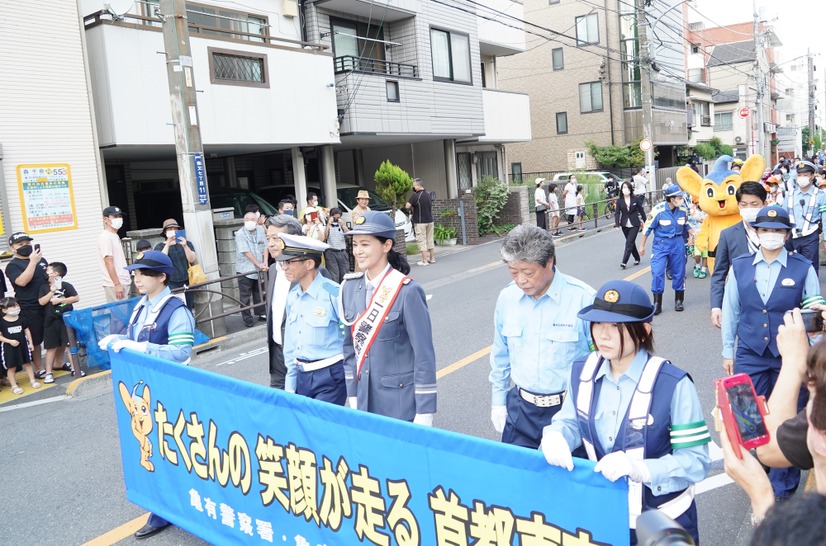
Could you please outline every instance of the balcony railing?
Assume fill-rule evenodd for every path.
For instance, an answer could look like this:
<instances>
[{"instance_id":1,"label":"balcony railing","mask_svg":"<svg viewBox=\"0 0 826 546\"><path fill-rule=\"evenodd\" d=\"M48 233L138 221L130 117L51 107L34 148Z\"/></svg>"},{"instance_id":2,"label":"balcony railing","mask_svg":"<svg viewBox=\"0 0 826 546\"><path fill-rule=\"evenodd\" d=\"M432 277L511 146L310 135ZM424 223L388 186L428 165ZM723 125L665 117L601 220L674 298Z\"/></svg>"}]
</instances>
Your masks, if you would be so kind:
<instances>
[{"instance_id":1,"label":"balcony railing","mask_svg":"<svg viewBox=\"0 0 826 546\"><path fill-rule=\"evenodd\" d=\"M701 126L704 127L710 127L712 126L711 121L711 117L709 116L700 116L701 120Z\"/></svg>"},{"instance_id":2,"label":"balcony railing","mask_svg":"<svg viewBox=\"0 0 826 546\"><path fill-rule=\"evenodd\" d=\"M351 56L334 57L335 73L358 72L390 75L399 77L418 78L418 73L417 66L415 65L392 62L379 59Z\"/></svg>"}]
</instances>

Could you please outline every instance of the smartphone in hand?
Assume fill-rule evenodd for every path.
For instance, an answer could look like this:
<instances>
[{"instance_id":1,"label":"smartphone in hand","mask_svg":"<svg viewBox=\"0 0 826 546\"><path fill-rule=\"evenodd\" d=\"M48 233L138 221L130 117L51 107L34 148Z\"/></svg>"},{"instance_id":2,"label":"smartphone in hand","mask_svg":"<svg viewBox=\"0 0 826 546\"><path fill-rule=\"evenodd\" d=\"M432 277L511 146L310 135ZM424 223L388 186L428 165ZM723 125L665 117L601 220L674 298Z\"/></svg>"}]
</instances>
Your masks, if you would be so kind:
<instances>
[{"instance_id":1,"label":"smartphone in hand","mask_svg":"<svg viewBox=\"0 0 826 546\"><path fill-rule=\"evenodd\" d=\"M770 435L766 426L764 417L767 412L765 398L757 396L750 377L746 374L739 373L716 381L717 404L721 414L731 444L738 458L742 458L739 446L751 449L767 444L770 440Z\"/></svg>"}]
</instances>

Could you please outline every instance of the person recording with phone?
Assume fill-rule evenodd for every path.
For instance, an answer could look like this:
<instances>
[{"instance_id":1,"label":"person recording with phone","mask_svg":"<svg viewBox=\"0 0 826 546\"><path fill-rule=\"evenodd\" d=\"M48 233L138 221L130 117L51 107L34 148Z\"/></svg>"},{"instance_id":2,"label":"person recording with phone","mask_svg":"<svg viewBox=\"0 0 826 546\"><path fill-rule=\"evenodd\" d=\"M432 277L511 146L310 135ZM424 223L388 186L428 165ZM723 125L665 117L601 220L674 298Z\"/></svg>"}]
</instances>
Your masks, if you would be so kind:
<instances>
[{"instance_id":1,"label":"person recording with phone","mask_svg":"<svg viewBox=\"0 0 826 546\"><path fill-rule=\"evenodd\" d=\"M19 304L21 315L28 325L31 334L32 344L32 361L34 373L38 379L42 379L46 373L42 365L41 353L44 331L45 311L38 301L41 287L49 283L46 270L48 263L42 256L39 244L32 245L32 237L24 232L15 232L8 239L9 246L13 257L6 267L5 272L14 289L16 299Z\"/></svg>"},{"instance_id":2,"label":"person recording with phone","mask_svg":"<svg viewBox=\"0 0 826 546\"><path fill-rule=\"evenodd\" d=\"M164 220L160 236L164 238L163 242L157 244L154 249L168 255L173 264L174 271L171 275L167 286L173 290L189 284L189 266L197 262L197 258L193 244L186 239L183 229L174 218ZM194 307L194 293L186 290L185 297L187 306L191 311Z\"/></svg>"},{"instance_id":3,"label":"person recording with phone","mask_svg":"<svg viewBox=\"0 0 826 546\"><path fill-rule=\"evenodd\" d=\"M669 361L653 355L653 332L651 323L655 309L644 288L627 281L610 281L598 290L593 304L583 308L577 315L580 320L589 322L595 352L574 362L570 377L570 391L550 424L544 427L540 449L549 464L573 470L573 450L583 445L589 459L597 463L593 469L612 481L622 478L628 479L630 542L636 544L637 517L645 511L657 510L675 520L699 543L697 506L694 500L694 485L706 477L712 463L707 446L711 440L696 389L689 375Z\"/></svg>"},{"instance_id":4,"label":"person recording with phone","mask_svg":"<svg viewBox=\"0 0 826 546\"><path fill-rule=\"evenodd\" d=\"M745 373L751 378L757 395L769 397L774 389L781 367L781 358L776 339L785 312L797 307L808 307L823 303L817 276L810 261L797 253L787 251L784 246L795 226L786 210L775 205L761 208L754 222L749 223L756 231L761 249L753 255L745 254L733 259L725 287L722 312L723 368L726 374ZM798 469L771 469L770 478L776 497L784 499L792 495L799 485L800 473ZM805 391L801 390L798 402L798 411L805 403ZM735 353L735 338L738 344Z\"/></svg>"},{"instance_id":5,"label":"person recording with phone","mask_svg":"<svg viewBox=\"0 0 826 546\"><path fill-rule=\"evenodd\" d=\"M326 266L332 276L332 280L340 284L343 279L345 274L349 273L350 267L349 258L346 246L345 235L349 230L341 219L342 217L342 211L338 208L332 208L330 211L330 220L325 227L323 239L330 247L324 252Z\"/></svg>"}]
</instances>

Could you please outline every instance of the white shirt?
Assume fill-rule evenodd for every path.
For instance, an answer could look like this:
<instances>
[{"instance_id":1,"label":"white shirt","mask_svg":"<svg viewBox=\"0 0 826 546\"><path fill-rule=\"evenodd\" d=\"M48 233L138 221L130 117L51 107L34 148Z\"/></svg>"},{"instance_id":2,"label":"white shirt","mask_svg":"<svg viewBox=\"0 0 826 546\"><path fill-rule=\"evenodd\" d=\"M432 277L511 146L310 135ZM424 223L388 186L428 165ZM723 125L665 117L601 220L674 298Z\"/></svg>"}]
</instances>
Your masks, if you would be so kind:
<instances>
[{"instance_id":1,"label":"white shirt","mask_svg":"<svg viewBox=\"0 0 826 546\"><path fill-rule=\"evenodd\" d=\"M131 277L130 272L124 269L127 264L121 241L117 233L105 230L100 233L98 240L98 255L103 281L102 285L105 287L114 287L114 284L110 276L105 264L104 258L108 256L112 258L114 270L121 285L125 287L129 287L131 283Z\"/></svg>"},{"instance_id":2,"label":"white shirt","mask_svg":"<svg viewBox=\"0 0 826 546\"><path fill-rule=\"evenodd\" d=\"M577 203L576 196L576 184L572 182L568 182L564 187L565 195L565 207L568 209L575 208Z\"/></svg>"},{"instance_id":3,"label":"white shirt","mask_svg":"<svg viewBox=\"0 0 826 546\"><path fill-rule=\"evenodd\" d=\"M364 278L365 282L366 304L369 308L370 301L375 290L379 285L386 275L391 267L392 266L388 263L384 269L376 278L372 280L368 278L367 272L365 272Z\"/></svg>"},{"instance_id":4,"label":"white shirt","mask_svg":"<svg viewBox=\"0 0 826 546\"><path fill-rule=\"evenodd\" d=\"M633 176L634 188L634 195L644 196L647 190L647 179L642 175L638 174Z\"/></svg>"},{"instance_id":5,"label":"white shirt","mask_svg":"<svg viewBox=\"0 0 826 546\"><path fill-rule=\"evenodd\" d=\"M550 202L549 210L553 213L558 213L559 207L558 199L555 193L550 193L549 196L549 204Z\"/></svg>"},{"instance_id":6,"label":"white shirt","mask_svg":"<svg viewBox=\"0 0 826 546\"><path fill-rule=\"evenodd\" d=\"M287 296L290 290L291 282L287 279L280 262L275 262L273 270L271 269L272 274L276 274L275 284L273 290L273 299L271 308L272 312L272 338L275 343L279 345L283 345L282 332L282 324L285 311Z\"/></svg>"},{"instance_id":7,"label":"white shirt","mask_svg":"<svg viewBox=\"0 0 826 546\"><path fill-rule=\"evenodd\" d=\"M537 186L535 190L535 208L543 207L547 207L547 203L545 193L541 186Z\"/></svg>"}]
</instances>

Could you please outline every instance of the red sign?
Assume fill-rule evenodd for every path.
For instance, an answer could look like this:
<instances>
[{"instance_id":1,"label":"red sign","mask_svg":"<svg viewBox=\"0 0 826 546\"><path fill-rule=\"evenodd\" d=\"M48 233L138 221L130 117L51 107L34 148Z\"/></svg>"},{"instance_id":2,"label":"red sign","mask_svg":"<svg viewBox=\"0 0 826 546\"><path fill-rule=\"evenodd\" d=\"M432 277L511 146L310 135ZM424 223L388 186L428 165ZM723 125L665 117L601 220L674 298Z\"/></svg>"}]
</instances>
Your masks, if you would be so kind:
<instances>
[{"instance_id":1,"label":"red sign","mask_svg":"<svg viewBox=\"0 0 826 546\"><path fill-rule=\"evenodd\" d=\"M739 117L744 119L748 117L750 114L750 109L747 107L741 107L738 111L738 113Z\"/></svg>"}]
</instances>

